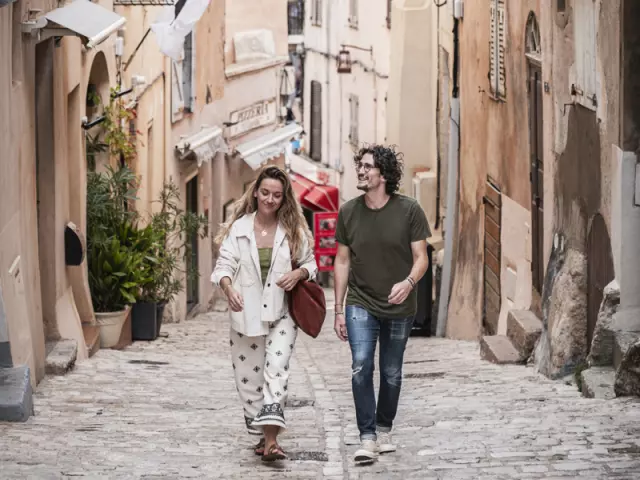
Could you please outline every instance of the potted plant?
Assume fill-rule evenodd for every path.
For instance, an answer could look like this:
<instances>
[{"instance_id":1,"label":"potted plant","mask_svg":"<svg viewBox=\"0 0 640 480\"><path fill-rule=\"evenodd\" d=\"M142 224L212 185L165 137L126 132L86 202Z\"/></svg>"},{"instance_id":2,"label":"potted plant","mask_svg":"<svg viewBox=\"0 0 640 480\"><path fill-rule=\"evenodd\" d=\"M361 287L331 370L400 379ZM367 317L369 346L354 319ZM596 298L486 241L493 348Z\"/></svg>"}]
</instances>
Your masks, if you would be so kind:
<instances>
[{"instance_id":1,"label":"potted plant","mask_svg":"<svg viewBox=\"0 0 640 480\"><path fill-rule=\"evenodd\" d=\"M150 280L143 285L139 300L134 307L132 317L134 339L145 340L153 340L159 335L166 305L183 289L183 285L177 277L179 273L185 273L181 266L181 260L191 254L191 246L190 239L194 236L206 238L208 222L206 217L182 210L179 205L180 201L179 188L171 181L166 181L157 201L160 205L159 211L150 216L148 228L149 238L153 238L151 250L147 251L144 259ZM188 274L198 275L197 271Z\"/></svg>"},{"instance_id":2,"label":"potted plant","mask_svg":"<svg viewBox=\"0 0 640 480\"><path fill-rule=\"evenodd\" d=\"M101 346L107 348L117 344L121 329L128 313L128 307L135 302L140 289L146 280L143 264L143 254L132 247L129 237L136 227L137 213L130 208L130 204L134 200L137 189L137 179L134 173L126 167L115 168L109 167L105 173L89 172L87 186L87 241L89 285L97 323L100 327Z\"/></svg>"}]
</instances>

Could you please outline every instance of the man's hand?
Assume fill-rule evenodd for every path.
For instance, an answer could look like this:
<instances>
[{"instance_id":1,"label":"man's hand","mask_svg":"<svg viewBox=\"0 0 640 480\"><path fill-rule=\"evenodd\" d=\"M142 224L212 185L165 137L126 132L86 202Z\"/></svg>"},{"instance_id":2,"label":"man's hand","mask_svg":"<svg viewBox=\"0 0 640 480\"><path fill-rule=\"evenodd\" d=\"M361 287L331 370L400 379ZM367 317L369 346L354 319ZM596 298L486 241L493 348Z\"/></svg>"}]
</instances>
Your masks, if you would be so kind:
<instances>
[{"instance_id":1,"label":"man's hand","mask_svg":"<svg viewBox=\"0 0 640 480\"><path fill-rule=\"evenodd\" d=\"M233 312L241 312L243 309L243 298L239 293L234 290L232 286L228 286L225 290L225 293L227 297L228 301L230 307Z\"/></svg>"},{"instance_id":2,"label":"man's hand","mask_svg":"<svg viewBox=\"0 0 640 480\"><path fill-rule=\"evenodd\" d=\"M408 280L404 280L404 281L397 283L393 286L390 294L388 298L388 303L398 305L403 303L411 292L413 288L412 284Z\"/></svg>"},{"instance_id":3,"label":"man's hand","mask_svg":"<svg viewBox=\"0 0 640 480\"><path fill-rule=\"evenodd\" d=\"M292 290L298 282L302 280L306 275L301 269L297 269L283 275L276 283L277 286L283 289L288 292Z\"/></svg>"},{"instance_id":4,"label":"man's hand","mask_svg":"<svg viewBox=\"0 0 640 480\"><path fill-rule=\"evenodd\" d=\"M334 330L338 338L344 342L348 341L347 340L347 334L346 323L344 313L337 313L335 317Z\"/></svg>"}]
</instances>

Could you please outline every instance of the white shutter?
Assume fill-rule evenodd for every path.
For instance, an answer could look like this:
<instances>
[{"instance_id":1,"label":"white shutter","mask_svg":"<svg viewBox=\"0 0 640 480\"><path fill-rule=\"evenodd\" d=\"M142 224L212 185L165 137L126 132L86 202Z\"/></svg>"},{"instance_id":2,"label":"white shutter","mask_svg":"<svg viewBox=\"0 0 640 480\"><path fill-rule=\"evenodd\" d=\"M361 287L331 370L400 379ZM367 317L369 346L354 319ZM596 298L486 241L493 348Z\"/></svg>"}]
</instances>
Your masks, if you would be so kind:
<instances>
[{"instance_id":1,"label":"white shutter","mask_svg":"<svg viewBox=\"0 0 640 480\"><path fill-rule=\"evenodd\" d=\"M355 26L359 25L358 24L358 0L350 0L349 5L349 21L350 25Z\"/></svg>"},{"instance_id":2,"label":"white shutter","mask_svg":"<svg viewBox=\"0 0 640 480\"><path fill-rule=\"evenodd\" d=\"M358 146L359 142L359 127L358 123L359 119L359 98L355 95L350 95L349 101L350 103L350 116L349 137L350 143L355 146Z\"/></svg>"},{"instance_id":3,"label":"white shutter","mask_svg":"<svg viewBox=\"0 0 640 480\"><path fill-rule=\"evenodd\" d=\"M312 24L316 26L321 26L322 22L322 0L312 0Z\"/></svg>"},{"instance_id":4,"label":"white shutter","mask_svg":"<svg viewBox=\"0 0 640 480\"><path fill-rule=\"evenodd\" d=\"M506 46L506 11L505 0L491 0L490 7L490 31L489 50L490 54L489 73L490 90L495 99L504 99L506 96L506 70L505 66Z\"/></svg>"},{"instance_id":5,"label":"white shutter","mask_svg":"<svg viewBox=\"0 0 640 480\"><path fill-rule=\"evenodd\" d=\"M575 0L573 6L574 18L573 25L574 23L575 75L575 89L577 102L588 108L592 109L596 108L597 77L596 68L597 37L596 34L596 4L594 0Z\"/></svg>"},{"instance_id":6,"label":"white shutter","mask_svg":"<svg viewBox=\"0 0 640 480\"><path fill-rule=\"evenodd\" d=\"M172 115L172 122L175 122L181 118L183 114L185 103L183 85L183 72L184 52L183 50L181 58L179 61L172 61L171 75L172 95L171 93Z\"/></svg>"},{"instance_id":7,"label":"white shutter","mask_svg":"<svg viewBox=\"0 0 640 480\"><path fill-rule=\"evenodd\" d=\"M498 82L497 87L497 94L499 98L506 98L506 71L505 67L506 53L506 15L505 0L498 0L497 19L497 31L498 37L497 42L497 53L498 65L497 78Z\"/></svg>"}]
</instances>

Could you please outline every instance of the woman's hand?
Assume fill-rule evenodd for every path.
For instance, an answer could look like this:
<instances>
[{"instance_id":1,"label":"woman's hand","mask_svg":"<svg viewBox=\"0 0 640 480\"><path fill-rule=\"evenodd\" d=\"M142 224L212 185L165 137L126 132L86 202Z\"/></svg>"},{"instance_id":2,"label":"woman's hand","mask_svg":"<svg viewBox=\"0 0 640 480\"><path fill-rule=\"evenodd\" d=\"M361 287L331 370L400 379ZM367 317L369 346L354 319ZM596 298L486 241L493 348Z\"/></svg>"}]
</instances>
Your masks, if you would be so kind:
<instances>
[{"instance_id":1,"label":"woman's hand","mask_svg":"<svg viewBox=\"0 0 640 480\"><path fill-rule=\"evenodd\" d=\"M301 269L297 269L283 275L276 283L277 286L283 289L288 292L292 290L296 285L301 280L306 277L306 271Z\"/></svg>"},{"instance_id":2,"label":"woman's hand","mask_svg":"<svg viewBox=\"0 0 640 480\"><path fill-rule=\"evenodd\" d=\"M243 309L243 298L239 293L235 291L230 284L224 291L228 301L230 307L233 312L241 312Z\"/></svg>"}]
</instances>

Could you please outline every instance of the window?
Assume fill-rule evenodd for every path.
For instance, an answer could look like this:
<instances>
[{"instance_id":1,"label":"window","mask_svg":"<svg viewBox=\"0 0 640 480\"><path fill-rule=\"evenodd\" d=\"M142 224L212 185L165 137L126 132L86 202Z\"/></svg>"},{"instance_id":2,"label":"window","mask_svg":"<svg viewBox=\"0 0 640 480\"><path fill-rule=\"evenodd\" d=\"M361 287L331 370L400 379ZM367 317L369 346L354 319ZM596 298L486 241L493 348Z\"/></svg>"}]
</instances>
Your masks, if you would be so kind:
<instances>
[{"instance_id":1,"label":"window","mask_svg":"<svg viewBox=\"0 0 640 480\"><path fill-rule=\"evenodd\" d=\"M303 15L304 4L302 0L288 0L288 35L302 35L304 26L304 13Z\"/></svg>"},{"instance_id":2,"label":"window","mask_svg":"<svg viewBox=\"0 0 640 480\"><path fill-rule=\"evenodd\" d=\"M541 63L541 54L540 33L538 23L535 15L532 11L529 15L526 27L525 38L525 53L528 58L536 63Z\"/></svg>"},{"instance_id":3,"label":"window","mask_svg":"<svg viewBox=\"0 0 640 480\"><path fill-rule=\"evenodd\" d=\"M311 81L311 92L310 101L311 105L310 112L310 129L311 133L310 138L310 155L313 160L320 162L322 158L322 102L322 87L319 81Z\"/></svg>"},{"instance_id":4,"label":"window","mask_svg":"<svg viewBox=\"0 0 640 480\"><path fill-rule=\"evenodd\" d=\"M387 0L387 15L386 20L387 28L390 29L391 27L391 22L392 4L392 0Z\"/></svg>"},{"instance_id":5,"label":"window","mask_svg":"<svg viewBox=\"0 0 640 480\"><path fill-rule=\"evenodd\" d=\"M491 93L496 100L504 100L506 97L506 75L505 66L506 44L506 10L505 6L506 0L491 0L490 13L490 19L491 23L490 30L490 67L489 76Z\"/></svg>"},{"instance_id":6,"label":"window","mask_svg":"<svg viewBox=\"0 0 640 480\"><path fill-rule=\"evenodd\" d=\"M312 25L317 26L322 26L322 0L311 0L312 5L311 14L311 19Z\"/></svg>"},{"instance_id":7,"label":"window","mask_svg":"<svg viewBox=\"0 0 640 480\"><path fill-rule=\"evenodd\" d=\"M356 147L359 145L359 98L355 95L350 95L349 99L350 107L350 119L349 136L349 140L352 145Z\"/></svg>"},{"instance_id":8,"label":"window","mask_svg":"<svg viewBox=\"0 0 640 480\"><path fill-rule=\"evenodd\" d=\"M185 37L183 52L180 61L172 61L171 75L172 89L172 94L171 98L172 104L172 123L181 119L184 113L192 112L194 105L194 58L195 52L193 38L194 35L192 31Z\"/></svg>"},{"instance_id":9,"label":"window","mask_svg":"<svg viewBox=\"0 0 640 480\"><path fill-rule=\"evenodd\" d=\"M358 0L349 0L349 25L354 28L358 27Z\"/></svg>"},{"instance_id":10,"label":"window","mask_svg":"<svg viewBox=\"0 0 640 480\"><path fill-rule=\"evenodd\" d=\"M566 10L566 0L557 0L557 12L562 13L564 13Z\"/></svg>"},{"instance_id":11,"label":"window","mask_svg":"<svg viewBox=\"0 0 640 480\"><path fill-rule=\"evenodd\" d=\"M577 102L586 107L594 110L597 106L597 82L596 59L597 55L596 34L597 14L595 0L573 0L573 11L575 62L575 81L572 85L571 91Z\"/></svg>"}]
</instances>

